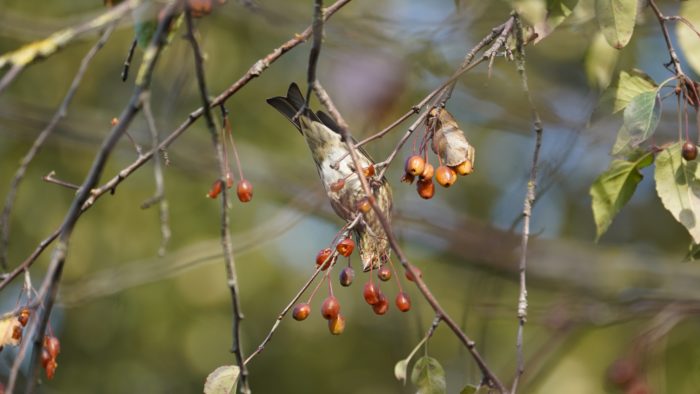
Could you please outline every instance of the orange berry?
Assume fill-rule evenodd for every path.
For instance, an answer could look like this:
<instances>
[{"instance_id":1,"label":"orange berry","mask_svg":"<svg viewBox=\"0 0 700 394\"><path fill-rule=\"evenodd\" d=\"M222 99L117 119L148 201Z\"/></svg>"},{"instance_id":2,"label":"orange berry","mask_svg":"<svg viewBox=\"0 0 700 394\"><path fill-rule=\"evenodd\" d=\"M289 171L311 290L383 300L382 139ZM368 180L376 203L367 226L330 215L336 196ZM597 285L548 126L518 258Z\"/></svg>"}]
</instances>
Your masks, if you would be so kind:
<instances>
[{"instance_id":1,"label":"orange berry","mask_svg":"<svg viewBox=\"0 0 700 394\"><path fill-rule=\"evenodd\" d=\"M378 302L371 306L375 314L380 315L384 315L388 310L389 306L388 301L386 297L383 293L380 292Z\"/></svg>"},{"instance_id":2,"label":"orange berry","mask_svg":"<svg viewBox=\"0 0 700 394\"><path fill-rule=\"evenodd\" d=\"M462 175L462 176L471 174L473 171L473 165L471 161L470 160L466 160L460 164L456 166L452 167L454 169L457 174Z\"/></svg>"},{"instance_id":3,"label":"orange berry","mask_svg":"<svg viewBox=\"0 0 700 394\"><path fill-rule=\"evenodd\" d=\"M340 314L337 315L337 316L332 319L331 318L328 322L329 331L334 335L339 335L343 333L345 328L345 323L346 325L345 318Z\"/></svg>"},{"instance_id":4,"label":"orange berry","mask_svg":"<svg viewBox=\"0 0 700 394\"><path fill-rule=\"evenodd\" d=\"M46 349L42 349L41 358L41 364L44 369L45 367L46 369L47 365L52 358Z\"/></svg>"},{"instance_id":5,"label":"orange berry","mask_svg":"<svg viewBox=\"0 0 700 394\"><path fill-rule=\"evenodd\" d=\"M405 275L407 279L408 280L413 282L414 280L415 282L415 278L413 275L409 270L405 270ZM418 277L422 278L422 273L420 269L413 265L410 265L411 269L415 272Z\"/></svg>"},{"instance_id":6,"label":"orange berry","mask_svg":"<svg viewBox=\"0 0 700 394\"><path fill-rule=\"evenodd\" d=\"M218 197L222 190L222 183L220 180L216 180L212 185L209 191L206 196L209 198L214 199Z\"/></svg>"},{"instance_id":7,"label":"orange berry","mask_svg":"<svg viewBox=\"0 0 700 394\"><path fill-rule=\"evenodd\" d=\"M358 201L357 206L357 208L360 212L365 213L369 212L371 209L371 204L368 198L366 197Z\"/></svg>"},{"instance_id":8,"label":"orange berry","mask_svg":"<svg viewBox=\"0 0 700 394\"><path fill-rule=\"evenodd\" d=\"M118 118L114 117L113 119L112 117L111 123L110 121L112 127L117 126L119 122Z\"/></svg>"},{"instance_id":9,"label":"orange berry","mask_svg":"<svg viewBox=\"0 0 700 394\"><path fill-rule=\"evenodd\" d=\"M363 173L365 177L371 177L375 175L375 167L373 164L366 167L363 169Z\"/></svg>"},{"instance_id":10,"label":"orange berry","mask_svg":"<svg viewBox=\"0 0 700 394\"><path fill-rule=\"evenodd\" d=\"M48 352L52 358L56 358L60 352L60 342L57 337L51 336L46 336L44 339L44 347Z\"/></svg>"},{"instance_id":11,"label":"orange berry","mask_svg":"<svg viewBox=\"0 0 700 394\"><path fill-rule=\"evenodd\" d=\"M241 179L237 187L237 193L238 199L242 202L248 202L252 200L253 194L253 186L249 181L245 179Z\"/></svg>"},{"instance_id":12,"label":"orange berry","mask_svg":"<svg viewBox=\"0 0 700 394\"><path fill-rule=\"evenodd\" d=\"M405 163L405 172L410 175L417 176L423 173L425 165L425 161L422 156L416 155L408 157Z\"/></svg>"},{"instance_id":13,"label":"orange berry","mask_svg":"<svg viewBox=\"0 0 700 394\"><path fill-rule=\"evenodd\" d=\"M428 162L426 162L424 168L424 169L420 176L423 179L430 179L433 177L434 173L434 169L433 165Z\"/></svg>"},{"instance_id":14,"label":"orange berry","mask_svg":"<svg viewBox=\"0 0 700 394\"><path fill-rule=\"evenodd\" d=\"M368 282L364 285L363 292L363 296L365 300L369 305L373 305L379 302L379 297L380 291L378 287L372 282Z\"/></svg>"},{"instance_id":15,"label":"orange berry","mask_svg":"<svg viewBox=\"0 0 700 394\"><path fill-rule=\"evenodd\" d=\"M12 333L11 337L13 340L20 341L22 340L22 335L23 331L21 326L13 326Z\"/></svg>"},{"instance_id":16,"label":"orange berry","mask_svg":"<svg viewBox=\"0 0 700 394\"><path fill-rule=\"evenodd\" d=\"M318 252L317 256L316 257L316 264L317 266L321 266L323 264L322 270L325 270L331 266L333 261L332 254L332 250L329 248L325 248Z\"/></svg>"},{"instance_id":17,"label":"orange berry","mask_svg":"<svg viewBox=\"0 0 700 394\"><path fill-rule=\"evenodd\" d=\"M207 15L211 13L212 7L212 0L188 0L188 4L190 8L192 16L198 18Z\"/></svg>"},{"instance_id":18,"label":"orange berry","mask_svg":"<svg viewBox=\"0 0 700 394\"><path fill-rule=\"evenodd\" d=\"M31 313L28 308L23 308L20 312L18 319L19 322L23 327L27 325Z\"/></svg>"},{"instance_id":19,"label":"orange berry","mask_svg":"<svg viewBox=\"0 0 700 394\"><path fill-rule=\"evenodd\" d=\"M311 311L310 305L307 303L300 303L295 306L293 310L292 315L295 320L300 321L305 320L309 315Z\"/></svg>"},{"instance_id":20,"label":"orange berry","mask_svg":"<svg viewBox=\"0 0 700 394\"><path fill-rule=\"evenodd\" d=\"M57 366L55 359L51 359L47 364L45 370L46 375L47 379L51 380L54 377Z\"/></svg>"},{"instance_id":21,"label":"orange berry","mask_svg":"<svg viewBox=\"0 0 700 394\"><path fill-rule=\"evenodd\" d=\"M426 199L430 199L434 196L435 190L434 184L431 178L423 179L418 181L416 185L418 194L421 198Z\"/></svg>"},{"instance_id":22,"label":"orange berry","mask_svg":"<svg viewBox=\"0 0 700 394\"><path fill-rule=\"evenodd\" d=\"M443 165L437 168L435 172L435 178L440 185L447 188L454 184L457 179L457 176L455 172L452 168Z\"/></svg>"},{"instance_id":23,"label":"orange berry","mask_svg":"<svg viewBox=\"0 0 700 394\"><path fill-rule=\"evenodd\" d=\"M351 255L353 251L355 246L355 242L351 239L350 238L346 238L342 240L336 245L336 249L341 256L347 257Z\"/></svg>"},{"instance_id":24,"label":"orange berry","mask_svg":"<svg viewBox=\"0 0 700 394\"><path fill-rule=\"evenodd\" d=\"M401 292L397 294L395 301L397 308L402 312L406 312L410 310L411 306L411 302L409 297L405 292Z\"/></svg>"},{"instance_id":25,"label":"orange berry","mask_svg":"<svg viewBox=\"0 0 700 394\"><path fill-rule=\"evenodd\" d=\"M377 274L378 278L383 281L387 281L391 279L392 273L390 268L386 265L384 265L378 269Z\"/></svg>"},{"instance_id":26,"label":"orange berry","mask_svg":"<svg viewBox=\"0 0 700 394\"><path fill-rule=\"evenodd\" d=\"M343 188L345 185L345 180L343 179L341 179L336 182L335 182L330 185L330 189L332 192L336 192L336 193L343 189Z\"/></svg>"}]
</instances>

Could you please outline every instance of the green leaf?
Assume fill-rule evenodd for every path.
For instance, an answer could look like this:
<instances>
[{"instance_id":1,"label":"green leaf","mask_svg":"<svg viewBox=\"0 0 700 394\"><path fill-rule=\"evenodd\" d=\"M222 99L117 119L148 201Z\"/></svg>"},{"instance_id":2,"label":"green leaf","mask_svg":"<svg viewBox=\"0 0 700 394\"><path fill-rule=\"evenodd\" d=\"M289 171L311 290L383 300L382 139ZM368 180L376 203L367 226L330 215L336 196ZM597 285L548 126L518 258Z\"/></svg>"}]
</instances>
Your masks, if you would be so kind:
<instances>
[{"instance_id":1,"label":"green leaf","mask_svg":"<svg viewBox=\"0 0 700 394\"><path fill-rule=\"evenodd\" d=\"M412 358L419 349L428 339L428 337L424 337L414 348L411 352L405 359L401 360L395 365L394 372L396 379L403 382L405 385L406 381L407 371L408 364Z\"/></svg>"},{"instance_id":2,"label":"green leaf","mask_svg":"<svg viewBox=\"0 0 700 394\"><path fill-rule=\"evenodd\" d=\"M644 155L636 161L613 160L607 170L600 174L600 176L595 180L590 189L590 194L592 198L592 206L593 214L596 225L596 241L605 233L614 218L630 199L635 191L637 186L641 181L643 177L639 170L650 165L653 161L653 155L649 153Z\"/></svg>"},{"instance_id":3,"label":"green leaf","mask_svg":"<svg viewBox=\"0 0 700 394\"><path fill-rule=\"evenodd\" d=\"M681 22L676 22L676 32L679 46L690 67L698 74L700 74L700 36L691 29L685 24ZM700 25L700 2L696 1L686 1L681 3L679 14L696 27L697 30Z\"/></svg>"},{"instance_id":4,"label":"green leaf","mask_svg":"<svg viewBox=\"0 0 700 394\"><path fill-rule=\"evenodd\" d=\"M660 119L661 108L656 91L650 91L639 94L635 97L624 110L623 124L618 133L617 138L612 150L613 155L623 154L631 148L637 147L640 144L645 141L653 134L657 127Z\"/></svg>"},{"instance_id":5,"label":"green leaf","mask_svg":"<svg viewBox=\"0 0 700 394\"><path fill-rule=\"evenodd\" d=\"M608 45L605 38L599 31L593 39L585 56L585 69L589 85L604 89L610 84L615 67L617 63L619 52Z\"/></svg>"},{"instance_id":6,"label":"green leaf","mask_svg":"<svg viewBox=\"0 0 700 394\"><path fill-rule=\"evenodd\" d=\"M697 217L700 212L700 169L697 161L685 161L681 156L681 143L675 143L657 155L655 172L656 190L664 206L689 232L695 243L700 243L700 224Z\"/></svg>"},{"instance_id":7,"label":"green leaf","mask_svg":"<svg viewBox=\"0 0 700 394\"><path fill-rule=\"evenodd\" d=\"M615 113L626 108L633 98L644 92L655 91L657 88L656 84L651 77L639 70L632 70L631 72L621 71L618 80L604 92L600 100L599 107L612 107L611 113Z\"/></svg>"},{"instance_id":8,"label":"green leaf","mask_svg":"<svg viewBox=\"0 0 700 394\"><path fill-rule=\"evenodd\" d=\"M219 367L208 375L204 387L204 394L224 394L235 393L238 379L240 372L240 368L235 365L231 365L227 366L223 366Z\"/></svg>"},{"instance_id":9,"label":"green leaf","mask_svg":"<svg viewBox=\"0 0 700 394\"><path fill-rule=\"evenodd\" d=\"M636 20L637 8L637 0L596 0L596 14L600 28L608 43L613 47L617 49L621 49L627 45L633 33Z\"/></svg>"},{"instance_id":10,"label":"green leaf","mask_svg":"<svg viewBox=\"0 0 700 394\"><path fill-rule=\"evenodd\" d=\"M527 22L533 26L537 36L534 43L537 43L548 35L570 15L577 4L579 0L513 0L512 6Z\"/></svg>"},{"instance_id":11,"label":"green leaf","mask_svg":"<svg viewBox=\"0 0 700 394\"><path fill-rule=\"evenodd\" d=\"M428 356L424 356L416 361L412 371L411 378L412 381L418 388L417 394L439 394L446 393L446 383L444 370L437 360Z\"/></svg>"},{"instance_id":12,"label":"green leaf","mask_svg":"<svg viewBox=\"0 0 700 394\"><path fill-rule=\"evenodd\" d=\"M478 388L476 386L470 385L466 385L460 392L460 394L473 394L477 393Z\"/></svg>"}]
</instances>

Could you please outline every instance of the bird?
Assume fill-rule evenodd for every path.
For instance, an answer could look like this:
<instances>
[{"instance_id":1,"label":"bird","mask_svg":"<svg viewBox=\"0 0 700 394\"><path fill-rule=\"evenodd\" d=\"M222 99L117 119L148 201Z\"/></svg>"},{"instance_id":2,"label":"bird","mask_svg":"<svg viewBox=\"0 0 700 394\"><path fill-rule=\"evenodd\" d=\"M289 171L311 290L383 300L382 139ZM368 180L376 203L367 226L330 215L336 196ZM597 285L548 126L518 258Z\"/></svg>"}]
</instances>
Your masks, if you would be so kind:
<instances>
[{"instance_id":1,"label":"bird","mask_svg":"<svg viewBox=\"0 0 700 394\"><path fill-rule=\"evenodd\" d=\"M384 228L373 210L358 208L367 197L362 186L347 145L343 139L341 129L331 117L322 111L314 112L307 107L304 97L296 83L291 83L285 96L274 97L267 99L268 103L288 119L305 138L320 178L333 209L339 217L349 222L361 214L362 218L353 229L364 271L376 269L389 261L391 250ZM361 170L368 176L374 200L389 223L391 219L392 201L392 191L386 178L377 179L374 175L374 162L363 148L358 146L357 153Z\"/></svg>"}]
</instances>

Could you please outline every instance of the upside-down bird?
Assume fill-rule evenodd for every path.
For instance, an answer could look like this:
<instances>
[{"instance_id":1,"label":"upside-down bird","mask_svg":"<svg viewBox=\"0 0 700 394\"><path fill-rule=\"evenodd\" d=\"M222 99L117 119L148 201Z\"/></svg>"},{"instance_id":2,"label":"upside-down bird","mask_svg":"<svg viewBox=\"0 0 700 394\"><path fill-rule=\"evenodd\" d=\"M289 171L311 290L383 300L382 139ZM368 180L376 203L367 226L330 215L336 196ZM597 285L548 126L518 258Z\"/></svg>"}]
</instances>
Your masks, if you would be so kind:
<instances>
[{"instance_id":1,"label":"upside-down bird","mask_svg":"<svg viewBox=\"0 0 700 394\"><path fill-rule=\"evenodd\" d=\"M331 117L322 111L313 112L305 106L305 100L296 83L292 83L289 87L286 97L273 97L266 101L285 116L303 135L309 147L320 178L328 196L332 207L338 216L347 221L351 221L359 214L363 215L362 219L353 229L357 243L364 271L377 268L389 260L390 249L386 234L374 211L358 208L366 197L347 146L341 135L341 129ZM390 186L385 178L377 179L374 175L374 162L361 147L357 149L360 168L369 178L374 200L387 219L391 219L392 197Z\"/></svg>"}]
</instances>

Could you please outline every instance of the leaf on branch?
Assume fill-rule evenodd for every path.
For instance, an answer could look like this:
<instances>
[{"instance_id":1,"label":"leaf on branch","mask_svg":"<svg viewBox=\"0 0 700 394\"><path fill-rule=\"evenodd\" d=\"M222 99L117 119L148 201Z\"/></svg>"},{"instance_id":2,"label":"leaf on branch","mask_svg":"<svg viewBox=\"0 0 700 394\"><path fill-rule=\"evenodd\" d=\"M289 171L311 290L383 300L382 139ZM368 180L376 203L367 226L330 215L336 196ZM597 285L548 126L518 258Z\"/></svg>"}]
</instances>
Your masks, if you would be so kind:
<instances>
[{"instance_id":1,"label":"leaf on branch","mask_svg":"<svg viewBox=\"0 0 700 394\"><path fill-rule=\"evenodd\" d=\"M644 92L655 91L657 87L653 79L643 72L635 69L630 72L622 71L620 72L618 80L603 93L599 103L599 107L612 108L612 113L616 113L626 108L633 98Z\"/></svg>"},{"instance_id":2,"label":"leaf on branch","mask_svg":"<svg viewBox=\"0 0 700 394\"><path fill-rule=\"evenodd\" d=\"M204 385L204 394L226 394L235 393L238 379L240 372L240 368L235 365L231 365L227 366L223 366L219 367L209 374Z\"/></svg>"},{"instance_id":3,"label":"leaf on branch","mask_svg":"<svg viewBox=\"0 0 700 394\"><path fill-rule=\"evenodd\" d=\"M446 383L444 370L437 360L428 356L424 356L416 361L412 371L411 378L412 381L418 388L417 394L437 394L446 393Z\"/></svg>"},{"instance_id":4,"label":"leaf on branch","mask_svg":"<svg viewBox=\"0 0 700 394\"><path fill-rule=\"evenodd\" d=\"M570 15L577 4L579 0L517 0L512 2L513 7L517 12L523 16L526 21L532 25L537 36L534 43L537 43L546 37Z\"/></svg>"},{"instance_id":5,"label":"leaf on branch","mask_svg":"<svg viewBox=\"0 0 700 394\"><path fill-rule=\"evenodd\" d=\"M680 21L676 23L676 34L678 39L678 43L683 55L686 59L688 63L695 73L700 74L700 36L685 24ZM679 15L684 18L697 29L700 25L700 2L696 1L687 1L681 3Z\"/></svg>"},{"instance_id":6,"label":"leaf on branch","mask_svg":"<svg viewBox=\"0 0 700 394\"><path fill-rule=\"evenodd\" d=\"M652 164L653 160L653 155L649 153L642 156L635 161L618 160L616 159L612 161L608 169L605 171L595 180L590 189L590 194L592 198L592 206L593 214L596 225L596 242L605 233L614 218L630 199L635 191L637 186L641 181L643 177L639 170Z\"/></svg>"},{"instance_id":7,"label":"leaf on branch","mask_svg":"<svg viewBox=\"0 0 700 394\"><path fill-rule=\"evenodd\" d=\"M473 385L466 385L460 392L460 394L482 394L480 393L486 394L490 391L488 386L484 385L475 386Z\"/></svg>"},{"instance_id":8,"label":"leaf on branch","mask_svg":"<svg viewBox=\"0 0 700 394\"><path fill-rule=\"evenodd\" d=\"M656 90L642 93L633 98L624 111L623 124L618 132L617 138L612 150L612 155L617 155L624 154L633 148L635 148L648 139L653 134L657 127L659 122L661 110L660 102L657 96Z\"/></svg>"},{"instance_id":9,"label":"leaf on branch","mask_svg":"<svg viewBox=\"0 0 700 394\"><path fill-rule=\"evenodd\" d=\"M604 35L607 41L613 48L620 49L627 45L631 38L636 21L637 11L637 0L596 0L596 14L601 31Z\"/></svg>"},{"instance_id":10,"label":"leaf on branch","mask_svg":"<svg viewBox=\"0 0 700 394\"><path fill-rule=\"evenodd\" d=\"M605 38L599 31L593 39L585 56L585 69L589 85L594 86L602 90L606 88L610 84L618 59L619 52L608 45Z\"/></svg>"},{"instance_id":11,"label":"leaf on branch","mask_svg":"<svg viewBox=\"0 0 700 394\"><path fill-rule=\"evenodd\" d=\"M666 209L688 230L695 243L700 243L700 225L698 217L700 213L700 169L697 161L685 161L681 155L681 143L675 143L657 155L656 159L655 178L657 193Z\"/></svg>"}]
</instances>

